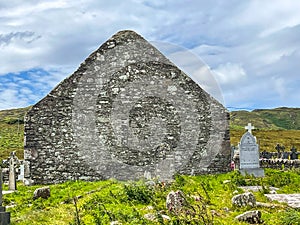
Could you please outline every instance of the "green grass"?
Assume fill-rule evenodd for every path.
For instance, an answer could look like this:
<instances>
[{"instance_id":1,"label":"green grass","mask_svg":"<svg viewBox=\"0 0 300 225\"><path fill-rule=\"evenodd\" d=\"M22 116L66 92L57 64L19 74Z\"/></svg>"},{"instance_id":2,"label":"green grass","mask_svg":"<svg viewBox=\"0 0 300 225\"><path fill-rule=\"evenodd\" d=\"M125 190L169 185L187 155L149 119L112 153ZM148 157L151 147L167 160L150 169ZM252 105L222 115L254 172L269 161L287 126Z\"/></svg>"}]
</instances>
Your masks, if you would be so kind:
<instances>
[{"instance_id":1,"label":"green grass","mask_svg":"<svg viewBox=\"0 0 300 225\"><path fill-rule=\"evenodd\" d=\"M28 111L30 107L25 108L16 109L8 110L4 110L0 111L0 159L4 159L7 158L12 151L16 151L17 155L19 158L23 158L24 140L24 117L27 111Z\"/></svg>"},{"instance_id":2,"label":"green grass","mask_svg":"<svg viewBox=\"0 0 300 225\"><path fill-rule=\"evenodd\" d=\"M299 150L300 150L300 130L255 130L251 132L256 136L258 143L260 147L260 151L264 151L265 150L270 152L272 151L276 151L275 148L276 144L278 143L285 146L285 151L290 151L291 147L294 146ZM245 132L245 130L231 130L230 133L230 139L231 145L237 146L242 136Z\"/></svg>"},{"instance_id":3,"label":"green grass","mask_svg":"<svg viewBox=\"0 0 300 225\"><path fill-rule=\"evenodd\" d=\"M234 217L250 209L248 206L239 208L232 206L231 201L235 191L244 192L237 186L242 185L264 185L266 193L270 185L280 188L279 193L299 193L300 189L299 185L300 181L299 171L279 171L267 169L265 178L243 177L237 172L231 172L226 174L193 176L176 176L175 182L169 184L158 182L151 186L147 185L144 181L134 182L121 182L114 180L91 182L78 181L68 182L62 184L50 185L51 196L48 200L43 199L33 200L33 192L38 186L27 187L18 182L18 191L4 196L4 206L17 205L6 210L11 212L12 225L17 224L23 225L28 224L45 224L49 225L60 224L76 225L78 220L84 225L101 224L109 224L113 221L118 221L124 224L220 224L224 225L239 224L246 224L235 221ZM276 203L281 207L269 208L257 207L253 209L261 210L265 224L297 224L299 212L291 209L284 204ZM181 190L185 195L187 202L182 211L177 213L168 212L165 202L167 194L172 190ZM258 201L268 202L262 191L254 193ZM155 221L149 221L143 216L150 213L155 216ZM170 221L162 220L162 214L170 217ZM79 197L76 202L77 216L74 201L75 196Z\"/></svg>"}]
</instances>

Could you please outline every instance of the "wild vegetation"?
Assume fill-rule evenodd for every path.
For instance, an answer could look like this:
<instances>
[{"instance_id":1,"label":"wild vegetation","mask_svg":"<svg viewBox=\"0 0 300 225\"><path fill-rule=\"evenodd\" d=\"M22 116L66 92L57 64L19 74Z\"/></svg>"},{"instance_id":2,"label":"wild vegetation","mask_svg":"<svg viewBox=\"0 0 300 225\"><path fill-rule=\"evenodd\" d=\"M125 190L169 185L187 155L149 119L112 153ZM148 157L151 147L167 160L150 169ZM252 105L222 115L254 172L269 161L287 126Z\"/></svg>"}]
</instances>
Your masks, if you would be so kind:
<instances>
[{"instance_id":1,"label":"wild vegetation","mask_svg":"<svg viewBox=\"0 0 300 225\"><path fill-rule=\"evenodd\" d=\"M23 158L24 134L24 117L26 113L29 109L29 107L25 108L16 109L8 110L4 110L0 111L0 159L3 159L8 157L10 152L15 151L16 151L17 155L19 158Z\"/></svg>"},{"instance_id":2,"label":"wild vegetation","mask_svg":"<svg viewBox=\"0 0 300 225\"><path fill-rule=\"evenodd\" d=\"M264 151L265 150L270 152L272 151L276 151L275 148L276 144L278 143L285 146L285 151L290 151L290 150L294 145L299 151L300 149L300 130L255 130L251 132L254 134L252 135L256 136L258 143L260 147L260 151ZM245 130L232 130L230 131L231 139L231 145L237 146L242 136L245 132Z\"/></svg>"},{"instance_id":3,"label":"wild vegetation","mask_svg":"<svg viewBox=\"0 0 300 225\"><path fill-rule=\"evenodd\" d=\"M300 224L299 212L290 208L286 204L270 203L263 194L269 192L269 187L274 186L280 188L279 193L299 193L300 189L299 184L300 180L299 171L278 171L267 169L265 178L243 177L236 171L225 174L194 176L176 176L174 182L170 183L159 182L155 180L148 182L142 180L137 182L123 182L112 180L95 182L73 181L54 185L50 185L51 198L33 200L33 190L39 186L24 187L20 182L17 192L4 196L4 204L12 207L7 210L11 212L12 224L26 225L35 225L45 224L49 225L60 224L72 225L109 224L114 221L124 224L202 224L218 224L222 225L245 224L234 219L238 215L248 210L261 210L264 224L282 224ZM258 201L273 204L270 208L258 206L253 209L246 207L234 207L231 203L231 199L235 194L244 192L239 186L246 185L262 185L264 190L254 193ZM166 196L172 190L181 190L184 194L186 203L182 209L176 212L168 211L166 207Z\"/></svg>"}]
</instances>

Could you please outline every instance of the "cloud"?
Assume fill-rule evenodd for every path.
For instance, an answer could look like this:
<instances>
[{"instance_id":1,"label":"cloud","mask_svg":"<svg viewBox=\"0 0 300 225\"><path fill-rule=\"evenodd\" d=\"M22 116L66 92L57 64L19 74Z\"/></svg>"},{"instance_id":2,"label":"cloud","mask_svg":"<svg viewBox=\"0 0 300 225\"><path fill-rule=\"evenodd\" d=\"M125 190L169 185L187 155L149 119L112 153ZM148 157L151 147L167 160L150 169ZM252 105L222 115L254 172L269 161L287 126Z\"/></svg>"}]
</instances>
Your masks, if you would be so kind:
<instances>
[{"instance_id":1,"label":"cloud","mask_svg":"<svg viewBox=\"0 0 300 225\"><path fill-rule=\"evenodd\" d=\"M62 79L72 73L86 57L113 34L120 30L133 29L149 40L166 42L191 50L195 58L184 55L180 51L168 53L177 59L176 63L195 80L200 83L209 92L214 95L216 90L221 90L227 105L257 107L264 106L296 105L297 99L295 95L289 97L291 93L299 93L295 80L299 84L298 71L298 63L300 59L300 2L289 0L284 1L276 0L271 2L258 0L246 1L232 0L224 1L220 0L208 1L179 1L139 0L117 1L90 0L82 1L60 0L34 0L22 1L13 0L0 2L0 62L0 85L3 95L15 95L21 100L21 93L12 84L17 84L19 89L28 87L28 83L37 81L38 91L34 92L35 98L30 94L28 104L41 98ZM202 75L209 71L193 60L198 57L215 73L211 77ZM275 91L280 85L284 85L285 93ZM3 92L5 88L13 87L16 92ZM11 85L2 84L5 77ZM10 77L24 78L22 80L14 80ZM17 100L11 98L12 102L20 105ZM43 79L49 80L49 84L44 84ZM260 94L252 93L253 89ZM27 72L31 70L32 76Z\"/></svg>"},{"instance_id":2,"label":"cloud","mask_svg":"<svg viewBox=\"0 0 300 225\"><path fill-rule=\"evenodd\" d=\"M22 40L28 43L32 42L35 39L39 37L34 37L34 32L24 31L26 32L13 32L6 34L1 34L0 37L0 46L7 45L11 43L12 41L17 40Z\"/></svg>"},{"instance_id":3,"label":"cloud","mask_svg":"<svg viewBox=\"0 0 300 225\"><path fill-rule=\"evenodd\" d=\"M235 64L229 62L225 64L221 64L215 69L213 71L216 75L217 79L220 83L221 85L224 84L230 84L234 83L235 84L243 80L247 77L246 73L244 69L241 65Z\"/></svg>"},{"instance_id":4,"label":"cloud","mask_svg":"<svg viewBox=\"0 0 300 225\"><path fill-rule=\"evenodd\" d=\"M56 86L65 76L65 74L58 71L46 71L42 69L31 69L33 70L24 71L20 73L10 74L5 75L0 77L0 109L23 107L25 107L33 104L40 100Z\"/></svg>"}]
</instances>

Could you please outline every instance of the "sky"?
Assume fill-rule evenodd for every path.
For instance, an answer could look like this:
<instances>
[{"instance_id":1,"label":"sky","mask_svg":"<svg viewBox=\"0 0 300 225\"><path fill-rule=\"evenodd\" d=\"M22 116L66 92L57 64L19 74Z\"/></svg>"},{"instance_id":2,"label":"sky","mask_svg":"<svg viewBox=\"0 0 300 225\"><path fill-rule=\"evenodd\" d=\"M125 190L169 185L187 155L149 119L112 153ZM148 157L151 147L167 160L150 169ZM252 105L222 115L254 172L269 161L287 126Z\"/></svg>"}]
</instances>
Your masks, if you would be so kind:
<instances>
[{"instance_id":1,"label":"sky","mask_svg":"<svg viewBox=\"0 0 300 225\"><path fill-rule=\"evenodd\" d=\"M84 60L104 42L118 31L127 29L134 30L152 43L201 86L226 106L229 110L286 107L300 107L300 78L299 74L300 62L300 0L211 0L122 0L48 0L11 0L0 2L0 109L24 107L34 104L47 95L56 85L75 71ZM199 75L199 64L205 64L209 73L204 77ZM176 46L176 53L164 49L165 46Z\"/></svg>"}]
</instances>

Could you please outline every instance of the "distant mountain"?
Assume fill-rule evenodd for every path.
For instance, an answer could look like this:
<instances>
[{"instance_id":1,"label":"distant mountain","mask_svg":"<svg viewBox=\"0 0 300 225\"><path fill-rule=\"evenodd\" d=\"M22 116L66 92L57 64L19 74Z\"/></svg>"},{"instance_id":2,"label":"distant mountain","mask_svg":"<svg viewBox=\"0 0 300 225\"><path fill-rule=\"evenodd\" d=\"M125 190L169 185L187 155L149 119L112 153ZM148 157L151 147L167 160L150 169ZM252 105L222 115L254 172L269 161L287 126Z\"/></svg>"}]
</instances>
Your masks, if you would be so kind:
<instances>
[{"instance_id":1,"label":"distant mountain","mask_svg":"<svg viewBox=\"0 0 300 225\"><path fill-rule=\"evenodd\" d=\"M294 108L280 107L282 108L268 109L260 109L254 110L250 112L246 111L232 111L230 114L231 119L230 124L230 129L243 129L248 123L252 123L257 129L272 130L300 130L300 108Z\"/></svg>"},{"instance_id":2,"label":"distant mountain","mask_svg":"<svg viewBox=\"0 0 300 225\"><path fill-rule=\"evenodd\" d=\"M230 128L239 130L244 128L248 123L252 123L256 129L271 130L300 130L300 108L295 108L279 107L281 108L269 109L258 109L251 111L234 111L230 112ZM25 108L21 108L8 110L4 110L0 111L0 123L13 124L24 124L24 116L30 107Z\"/></svg>"},{"instance_id":3,"label":"distant mountain","mask_svg":"<svg viewBox=\"0 0 300 225\"><path fill-rule=\"evenodd\" d=\"M231 144L237 146L240 140L245 131L244 127L249 123L255 126L254 134L260 142L261 150L274 151L276 143L282 144L288 148L292 146L296 146L296 148L300 149L300 108L277 108L275 109L267 109L253 110L252 112L244 111L234 111L230 113L231 117L230 126L230 134ZM16 151L18 158L23 159L24 129L24 116L30 107L26 108L23 108L0 111L0 160L8 157L11 151Z\"/></svg>"},{"instance_id":4,"label":"distant mountain","mask_svg":"<svg viewBox=\"0 0 300 225\"><path fill-rule=\"evenodd\" d=\"M27 107L25 108L21 108L5 110L1 110L0 113L0 123L13 124L23 124L24 122L24 117L27 112L30 108L31 107Z\"/></svg>"}]
</instances>

